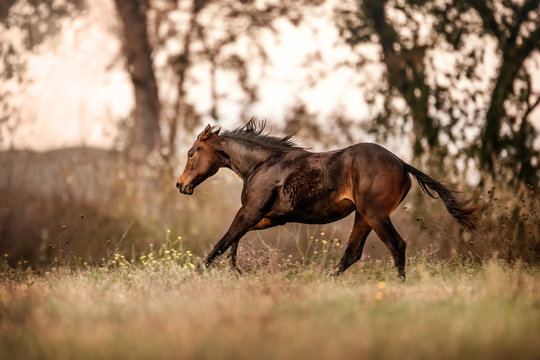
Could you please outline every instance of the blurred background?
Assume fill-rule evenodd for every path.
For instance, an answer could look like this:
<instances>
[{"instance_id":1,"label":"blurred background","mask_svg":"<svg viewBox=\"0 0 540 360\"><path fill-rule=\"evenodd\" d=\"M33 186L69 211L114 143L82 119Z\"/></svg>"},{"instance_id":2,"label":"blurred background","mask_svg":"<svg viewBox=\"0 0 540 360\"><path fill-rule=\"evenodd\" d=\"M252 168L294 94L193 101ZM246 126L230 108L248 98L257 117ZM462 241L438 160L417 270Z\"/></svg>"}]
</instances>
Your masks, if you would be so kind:
<instances>
[{"instance_id":1,"label":"blurred background","mask_svg":"<svg viewBox=\"0 0 540 360\"><path fill-rule=\"evenodd\" d=\"M185 162L185 153L206 123L230 129L243 125L252 115L265 120L275 136L295 133L301 145L316 151L330 150L363 141L379 142L406 161L463 192L462 199L476 194L475 204L480 205L478 230L464 233L446 212L442 203L419 193L417 185L392 219L413 252L427 249L441 258L498 256L507 260L540 261L540 219L538 215L540 100L540 0L531 0L358 0L281 1L217 0L2 0L0 7L0 249L14 263L23 259L34 265L55 262L97 262L119 250L133 257L151 245L179 241L201 256L223 235L240 204L241 180L225 169L196 189L192 197L179 195L174 186ZM316 239L346 242L352 223L350 218L325 226L292 225L248 234L240 246L240 253L272 248L297 258ZM368 256L385 257L386 249L372 234L365 249Z\"/></svg>"}]
</instances>

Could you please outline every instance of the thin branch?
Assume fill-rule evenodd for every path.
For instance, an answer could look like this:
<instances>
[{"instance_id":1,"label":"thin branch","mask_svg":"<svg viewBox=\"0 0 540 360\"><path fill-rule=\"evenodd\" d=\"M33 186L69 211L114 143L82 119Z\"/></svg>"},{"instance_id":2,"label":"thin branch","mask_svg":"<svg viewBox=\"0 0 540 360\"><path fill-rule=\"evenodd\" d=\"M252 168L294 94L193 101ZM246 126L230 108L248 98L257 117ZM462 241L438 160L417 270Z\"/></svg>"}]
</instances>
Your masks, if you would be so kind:
<instances>
[{"instance_id":1,"label":"thin branch","mask_svg":"<svg viewBox=\"0 0 540 360\"><path fill-rule=\"evenodd\" d=\"M527 103L527 109L523 116L523 121L525 122L530 114L540 103L540 95L538 95L536 100L531 103Z\"/></svg>"},{"instance_id":2,"label":"thin branch","mask_svg":"<svg viewBox=\"0 0 540 360\"><path fill-rule=\"evenodd\" d=\"M488 7L486 1L482 0L462 0L467 4L476 10L478 14L482 19L482 24L485 31L495 36L500 43L504 41L505 37L498 24L494 16L494 11Z\"/></svg>"}]
</instances>

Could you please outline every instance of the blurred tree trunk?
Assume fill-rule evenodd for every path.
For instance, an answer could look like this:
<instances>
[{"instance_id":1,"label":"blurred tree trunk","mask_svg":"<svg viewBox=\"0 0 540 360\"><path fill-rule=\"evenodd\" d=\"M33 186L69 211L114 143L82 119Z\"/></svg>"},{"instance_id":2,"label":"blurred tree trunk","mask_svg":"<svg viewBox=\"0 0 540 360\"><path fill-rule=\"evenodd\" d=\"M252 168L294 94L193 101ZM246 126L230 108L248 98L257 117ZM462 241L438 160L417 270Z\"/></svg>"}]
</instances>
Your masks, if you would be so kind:
<instances>
[{"instance_id":1,"label":"blurred tree trunk","mask_svg":"<svg viewBox=\"0 0 540 360\"><path fill-rule=\"evenodd\" d=\"M527 147L532 147L532 143L520 137L501 135L501 128L504 120L508 120L510 123L516 120L508 118L504 105L505 102L514 91L514 83L522 66L524 61L529 54L523 47L507 49L507 45L502 45L502 51L503 55L502 62L499 68L498 74L492 94L490 104L486 116L486 122L482 132L481 139L480 158L482 165L490 172L495 173L495 167L496 159L500 154L502 150L510 145L523 156L515 158L519 162L516 175L521 179L530 184L536 181L536 171L531 165L531 159L528 155ZM527 118L521 119L523 125L527 123Z\"/></svg>"},{"instance_id":2,"label":"blurred tree trunk","mask_svg":"<svg viewBox=\"0 0 540 360\"><path fill-rule=\"evenodd\" d=\"M127 149L128 154L136 160L142 160L156 148L160 139L159 120L160 106L158 96L158 90L154 73L152 59L152 50L148 38L146 13L140 0L115 0L116 7L123 26L124 53L126 58L127 69L131 77L134 89L135 104L133 125L130 131Z\"/></svg>"},{"instance_id":3,"label":"blurred tree trunk","mask_svg":"<svg viewBox=\"0 0 540 360\"><path fill-rule=\"evenodd\" d=\"M401 97L407 105L406 115L411 118L413 127L414 156L424 155L442 160L448 152L446 141L439 141L443 135L456 144L458 140L469 142L465 133L454 126L480 126L480 135L464 152L465 157L478 159L480 168L493 178L505 178L516 184L520 183L537 184L540 173L538 165L540 153L534 145L537 132L530 118L531 112L540 105L540 93L533 84L535 73L524 64L540 50L540 23L538 19L540 0L509 1L489 0L451 0L440 2L421 0L392 1L384 0L356 0L357 7L353 11L345 6L337 19L341 33L347 43L354 47L358 44L378 42L381 47L381 61L386 69L386 86L379 91L388 101ZM483 47L470 51L465 44L472 33L481 38L488 35L498 43L496 56L501 62L493 79L486 108L474 104L485 95L478 85L486 75L478 73L478 65L485 64ZM447 80L439 82L428 72L434 67L433 58L427 51L438 48L438 43L444 39L459 56L453 66L454 73L441 73ZM377 123L388 129L392 128L389 115L396 111L389 106L383 110ZM433 30L429 36L420 36L421 22L427 19L433 20ZM455 94L454 90L462 79L469 82L471 88L460 90L463 94Z\"/></svg>"},{"instance_id":4,"label":"blurred tree trunk","mask_svg":"<svg viewBox=\"0 0 540 360\"><path fill-rule=\"evenodd\" d=\"M415 44L408 50L400 43L400 39L392 24L387 21L385 13L386 0L364 0L361 4L365 16L371 20L373 28L379 39L382 50L382 60L386 67L388 86L398 91L409 107L413 125L413 151L415 156L421 156L426 149L430 154L439 144L439 129L435 120L429 116L428 98L430 90L425 81L425 67L424 63L426 46ZM427 149L422 145L423 139L427 144Z\"/></svg>"},{"instance_id":5,"label":"blurred tree trunk","mask_svg":"<svg viewBox=\"0 0 540 360\"><path fill-rule=\"evenodd\" d=\"M537 24L535 29L526 36L522 32L522 25L529 20L529 13L538 11L540 0L529 0L520 5L509 2L508 6L513 10L511 16L506 16L498 22L496 16L496 11L487 0L464 0L468 5L476 10L482 21L483 30L494 37L502 54L501 60L486 116L486 122L481 135L480 159L483 167L491 173L495 173L495 163L502 150L506 148L513 148L516 154L514 168L517 172L517 178L530 184L535 184L538 180L537 171L532 164L534 135L534 129L529 127L528 116L539 103L538 99L532 103L520 119L511 116L507 113L504 104L514 92L514 84L524 66L524 62L534 50L540 48L540 25ZM511 129L518 120L522 121L517 132L507 135L501 133L503 123L507 122ZM533 136L527 136L528 132ZM523 100L528 102L528 98Z\"/></svg>"}]
</instances>

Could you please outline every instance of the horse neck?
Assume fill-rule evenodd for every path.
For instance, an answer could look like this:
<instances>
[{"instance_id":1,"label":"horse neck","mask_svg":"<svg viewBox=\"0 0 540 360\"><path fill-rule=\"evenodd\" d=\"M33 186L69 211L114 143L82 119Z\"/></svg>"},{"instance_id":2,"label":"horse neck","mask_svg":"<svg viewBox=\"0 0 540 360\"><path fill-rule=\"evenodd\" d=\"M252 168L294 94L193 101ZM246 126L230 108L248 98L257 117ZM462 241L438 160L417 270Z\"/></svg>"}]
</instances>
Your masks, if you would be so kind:
<instances>
[{"instance_id":1,"label":"horse neck","mask_svg":"<svg viewBox=\"0 0 540 360\"><path fill-rule=\"evenodd\" d=\"M225 166L230 168L243 179L246 179L251 174L258 165L267 160L272 156L276 154L280 150L270 149L258 143L244 139L239 139L225 136L221 136L217 150L224 152L228 158L227 162Z\"/></svg>"}]
</instances>

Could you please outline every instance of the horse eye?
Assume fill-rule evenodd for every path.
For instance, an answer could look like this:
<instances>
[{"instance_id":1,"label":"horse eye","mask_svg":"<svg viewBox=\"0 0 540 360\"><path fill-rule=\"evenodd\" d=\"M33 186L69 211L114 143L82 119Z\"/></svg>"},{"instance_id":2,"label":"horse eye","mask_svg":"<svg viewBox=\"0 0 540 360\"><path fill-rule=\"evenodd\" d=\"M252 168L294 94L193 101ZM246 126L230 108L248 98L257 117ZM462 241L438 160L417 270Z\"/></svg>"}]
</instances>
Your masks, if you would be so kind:
<instances>
[{"instance_id":1,"label":"horse eye","mask_svg":"<svg viewBox=\"0 0 540 360\"><path fill-rule=\"evenodd\" d=\"M192 157L193 155L193 153L188 153L188 157Z\"/></svg>"}]
</instances>

